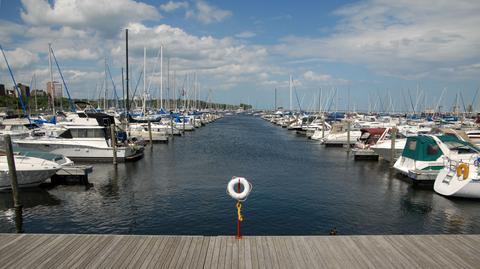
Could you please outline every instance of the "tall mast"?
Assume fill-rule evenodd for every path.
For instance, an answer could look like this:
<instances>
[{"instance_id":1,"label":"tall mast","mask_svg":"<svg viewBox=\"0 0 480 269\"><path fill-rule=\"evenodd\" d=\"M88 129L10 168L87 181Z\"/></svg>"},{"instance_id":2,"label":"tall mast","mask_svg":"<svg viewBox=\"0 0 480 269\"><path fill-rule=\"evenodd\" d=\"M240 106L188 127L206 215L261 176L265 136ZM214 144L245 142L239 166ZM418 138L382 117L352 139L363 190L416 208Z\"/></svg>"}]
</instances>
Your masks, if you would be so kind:
<instances>
[{"instance_id":1,"label":"tall mast","mask_svg":"<svg viewBox=\"0 0 480 269\"><path fill-rule=\"evenodd\" d=\"M163 108L163 45L161 45L160 50L160 104L159 108Z\"/></svg>"},{"instance_id":2,"label":"tall mast","mask_svg":"<svg viewBox=\"0 0 480 269\"><path fill-rule=\"evenodd\" d=\"M142 111L144 116L145 116L146 108L146 47L144 47L144 70L143 74L144 78L143 89L143 100Z\"/></svg>"},{"instance_id":3,"label":"tall mast","mask_svg":"<svg viewBox=\"0 0 480 269\"><path fill-rule=\"evenodd\" d=\"M51 95L52 101L52 111L54 116L56 115L55 106L55 88L53 82L53 71L52 67L51 50L51 43L49 43L49 62L50 80L50 84L52 92L52 97Z\"/></svg>"},{"instance_id":4,"label":"tall mast","mask_svg":"<svg viewBox=\"0 0 480 269\"><path fill-rule=\"evenodd\" d=\"M104 74L105 75L104 78L104 111L106 111L108 106L107 99L107 60L105 55L104 59L104 63L105 67Z\"/></svg>"},{"instance_id":5,"label":"tall mast","mask_svg":"<svg viewBox=\"0 0 480 269\"><path fill-rule=\"evenodd\" d=\"M168 57L167 60L167 95L168 109L171 110L171 106L170 89L170 57Z\"/></svg>"},{"instance_id":6,"label":"tall mast","mask_svg":"<svg viewBox=\"0 0 480 269\"><path fill-rule=\"evenodd\" d=\"M175 104L175 110L179 109L178 108L178 106L176 96L176 72L174 69L173 74L173 97Z\"/></svg>"},{"instance_id":7,"label":"tall mast","mask_svg":"<svg viewBox=\"0 0 480 269\"><path fill-rule=\"evenodd\" d=\"M130 107L129 100L129 71L128 52L128 29L125 29L126 35L126 82L126 107L127 115L128 115Z\"/></svg>"},{"instance_id":8,"label":"tall mast","mask_svg":"<svg viewBox=\"0 0 480 269\"><path fill-rule=\"evenodd\" d=\"M39 112L38 111L37 102L37 92L38 94L37 86L36 75L34 72L34 81L35 97L35 113Z\"/></svg>"},{"instance_id":9,"label":"tall mast","mask_svg":"<svg viewBox=\"0 0 480 269\"><path fill-rule=\"evenodd\" d=\"M290 95L289 98L290 96L289 101L289 109L291 112L293 108L292 105L292 77L290 74L289 85L289 92L290 90L289 95Z\"/></svg>"}]
</instances>

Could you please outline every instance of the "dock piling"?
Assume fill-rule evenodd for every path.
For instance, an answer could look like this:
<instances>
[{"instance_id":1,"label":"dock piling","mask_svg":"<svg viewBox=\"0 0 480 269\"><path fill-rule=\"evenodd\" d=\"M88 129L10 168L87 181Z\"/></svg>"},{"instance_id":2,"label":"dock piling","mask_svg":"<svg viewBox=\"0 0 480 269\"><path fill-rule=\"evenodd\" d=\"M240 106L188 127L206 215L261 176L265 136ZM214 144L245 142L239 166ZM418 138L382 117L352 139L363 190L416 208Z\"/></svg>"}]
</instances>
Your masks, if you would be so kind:
<instances>
[{"instance_id":1,"label":"dock piling","mask_svg":"<svg viewBox=\"0 0 480 269\"><path fill-rule=\"evenodd\" d=\"M394 126L391 130L391 143L390 162L392 168L395 162L395 146L396 140L397 128L395 127Z\"/></svg>"},{"instance_id":2,"label":"dock piling","mask_svg":"<svg viewBox=\"0 0 480 269\"><path fill-rule=\"evenodd\" d=\"M151 123L149 119L148 121L148 125L149 139L150 147L153 147L153 141L152 136Z\"/></svg>"},{"instance_id":3,"label":"dock piling","mask_svg":"<svg viewBox=\"0 0 480 269\"><path fill-rule=\"evenodd\" d=\"M116 165L117 165L117 150L116 139L115 128L115 124L111 124L110 126L111 144L113 151L113 164Z\"/></svg>"},{"instance_id":4,"label":"dock piling","mask_svg":"<svg viewBox=\"0 0 480 269\"><path fill-rule=\"evenodd\" d=\"M16 170L14 157L13 154L13 149L10 135L6 134L4 137L8 167L11 181L12 194L13 198L14 204L15 209L20 208L22 207L18 191L18 183Z\"/></svg>"}]
</instances>

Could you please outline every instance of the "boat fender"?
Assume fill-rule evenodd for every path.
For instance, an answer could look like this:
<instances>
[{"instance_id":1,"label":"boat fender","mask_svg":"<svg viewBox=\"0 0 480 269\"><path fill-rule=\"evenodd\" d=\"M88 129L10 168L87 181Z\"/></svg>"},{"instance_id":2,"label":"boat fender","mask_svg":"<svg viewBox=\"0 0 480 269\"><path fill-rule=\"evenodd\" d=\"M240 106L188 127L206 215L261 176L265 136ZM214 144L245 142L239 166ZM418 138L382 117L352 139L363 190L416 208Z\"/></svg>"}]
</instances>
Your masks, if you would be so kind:
<instances>
[{"instance_id":1,"label":"boat fender","mask_svg":"<svg viewBox=\"0 0 480 269\"><path fill-rule=\"evenodd\" d=\"M464 163L460 163L457 167L456 169L456 173L457 177L461 177L463 174L463 180L466 180L468 178L469 174L469 168L468 164Z\"/></svg>"},{"instance_id":2,"label":"boat fender","mask_svg":"<svg viewBox=\"0 0 480 269\"><path fill-rule=\"evenodd\" d=\"M238 201L245 201L252 189L252 185L244 178L240 177L233 177L229 182L227 186L227 193L234 199ZM239 182L243 187L244 188L242 192L238 194L235 190L235 184L236 186Z\"/></svg>"}]
</instances>

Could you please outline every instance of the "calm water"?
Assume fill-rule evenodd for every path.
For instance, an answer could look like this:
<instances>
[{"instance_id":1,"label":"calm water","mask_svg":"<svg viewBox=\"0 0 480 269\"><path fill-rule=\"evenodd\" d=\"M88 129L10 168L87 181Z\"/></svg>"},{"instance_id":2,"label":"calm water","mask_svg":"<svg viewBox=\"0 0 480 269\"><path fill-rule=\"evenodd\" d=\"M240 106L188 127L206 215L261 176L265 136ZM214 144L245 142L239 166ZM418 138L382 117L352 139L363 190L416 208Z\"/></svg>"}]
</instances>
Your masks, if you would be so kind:
<instances>
[{"instance_id":1,"label":"calm water","mask_svg":"<svg viewBox=\"0 0 480 269\"><path fill-rule=\"evenodd\" d=\"M257 118L245 116L235 116L224 118L185 136L176 138L174 143L155 145L153 151L147 149L145 158L135 163L120 164L116 169L110 164L96 164L90 180L95 186L86 192L82 186L60 186L50 190L34 189L22 193L24 208L24 231L30 233L105 233L128 234L192 234L205 235L234 234L236 219L235 203L226 193L226 184L232 176L244 176L253 183L253 191L243 207L245 220L242 224L242 233L253 235L272 235L293 234L297 235L326 234L335 226L340 234L404 234L427 233L480 233L480 213L478 201L443 198L431 190L412 187L409 183L392 174L387 165L375 162L356 162L340 148L325 148L319 144ZM0 232L15 232L15 226L10 194L2 193L0 197Z\"/></svg>"}]
</instances>

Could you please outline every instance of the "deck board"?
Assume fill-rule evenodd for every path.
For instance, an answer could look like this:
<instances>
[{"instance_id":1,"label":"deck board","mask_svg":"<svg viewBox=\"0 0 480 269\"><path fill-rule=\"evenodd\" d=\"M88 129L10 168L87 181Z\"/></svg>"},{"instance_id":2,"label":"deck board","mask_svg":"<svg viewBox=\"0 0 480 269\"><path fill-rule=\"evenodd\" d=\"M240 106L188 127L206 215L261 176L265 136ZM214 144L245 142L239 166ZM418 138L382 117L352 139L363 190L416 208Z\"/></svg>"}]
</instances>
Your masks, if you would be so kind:
<instances>
[{"instance_id":1,"label":"deck board","mask_svg":"<svg viewBox=\"0 0 480 269\"><path fill-rule=\"evenodd\" d=\"M176 268L324 268L442 268L478 268L480 257L477 253L480 248L480 235L397 235L375 236L245 236L240 241L231 236L154 236L112 235L26 234L22 235L12 234L0 234L0 268Z\"/></svg>"}]
</instances>

